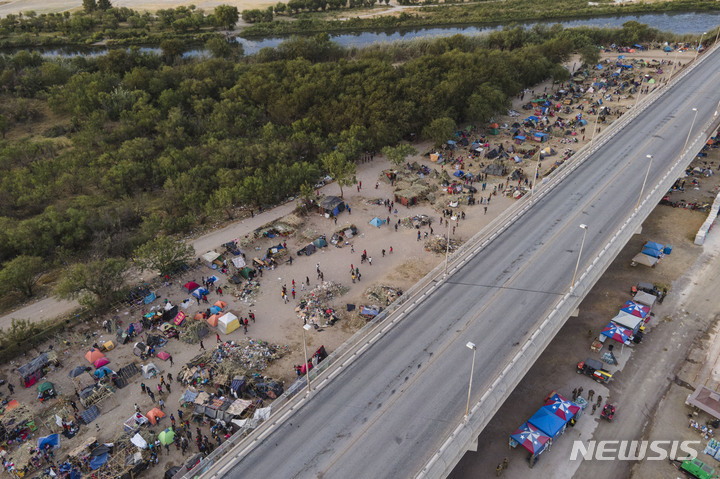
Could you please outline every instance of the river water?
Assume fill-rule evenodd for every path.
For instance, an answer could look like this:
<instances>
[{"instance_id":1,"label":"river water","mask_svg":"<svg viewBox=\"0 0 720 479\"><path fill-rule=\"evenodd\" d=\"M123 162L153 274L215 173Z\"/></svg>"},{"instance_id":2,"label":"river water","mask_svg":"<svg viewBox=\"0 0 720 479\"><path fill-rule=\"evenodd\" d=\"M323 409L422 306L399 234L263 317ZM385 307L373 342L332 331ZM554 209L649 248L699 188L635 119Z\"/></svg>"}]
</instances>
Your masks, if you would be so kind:
<instances>
[{"instance_id":1,"label":"river water","mask_svg":"<svg viewBox=\"0 0 720 479\"><path fill-rule=\"evenodd\" d=\"M699 34L720 25L720 12L706 12L698 13L681 13L649 14L610 16L572 20L523 23L517 24L529 29L537 24L553 25L558 23L567 28L584 26L591 27L621 27L624 22L637 21L653 28L678 34ZM331 40L344 47L363 47L379 43L390 43L425 38L434 38L459 34L473 36L501 29L504 26L463 26L459 27L432 27L391 31L369 31L331 35ZM243 45L245 54L250 55L256 53L263 48L275 48L289 37L268 37L255 39L238 38L237 40ZM68 48L49 49L43 52L44 56L63 57L82 55L90 56L103 55L107 50L103 47L84 49L70 47ZM183 53L185 57L204 56L207 52L201 49L194 49ZM160 48L144 47L140 51L160 53Z\"/></svg>"}]
</instances>

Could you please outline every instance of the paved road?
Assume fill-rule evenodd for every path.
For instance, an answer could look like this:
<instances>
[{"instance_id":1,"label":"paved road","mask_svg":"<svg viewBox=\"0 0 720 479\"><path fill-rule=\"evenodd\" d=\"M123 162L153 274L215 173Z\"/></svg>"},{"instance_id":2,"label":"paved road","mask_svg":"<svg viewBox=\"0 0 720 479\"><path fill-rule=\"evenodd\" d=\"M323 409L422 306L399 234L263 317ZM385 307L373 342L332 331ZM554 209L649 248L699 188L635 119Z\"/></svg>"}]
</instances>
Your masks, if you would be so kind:
<instances>
[{"instance_id":1,"label":"paved road","mask_svg":"<svg viewBox=\"0 0 720 479\"><path fill-rule=\"evenodd\" d=\"M648 164L647 153L654 156L648 184L658 180L680 152L693 119L692 107L699 108L697 126L711 118L717 103L717 61L706 61L635 120L516 222L436 289L399 323L345 368L287 420L262 438L253 450L220 471L222 477L356 478L413 477L460 421L464 413L472 354L464 345L471 340L478 348L472 398L476 402L503 366L569 286L582 238L581 222L590 225L582 258L593 258L623 222L629 209L635 206Z\"/></svg>"}]
</instances>

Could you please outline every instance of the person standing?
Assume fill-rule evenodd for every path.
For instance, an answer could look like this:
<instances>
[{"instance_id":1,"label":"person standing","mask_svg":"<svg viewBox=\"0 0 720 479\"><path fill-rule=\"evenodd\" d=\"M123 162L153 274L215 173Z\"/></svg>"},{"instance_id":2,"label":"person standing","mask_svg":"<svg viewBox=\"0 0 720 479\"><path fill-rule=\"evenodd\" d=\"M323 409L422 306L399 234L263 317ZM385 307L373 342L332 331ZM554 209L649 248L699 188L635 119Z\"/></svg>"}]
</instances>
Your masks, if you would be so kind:
<instances>
[{"instance_id":1,"label":"person standing","mask_svg":"<svg viewBox=\"0 0 720 479\"><path fill-rule=\"evenodd\" d=\"M204 341L200 340L200 348L201 350L205 350L205 348L203 344L203 342Z\"/></svg>"}]
</instances>

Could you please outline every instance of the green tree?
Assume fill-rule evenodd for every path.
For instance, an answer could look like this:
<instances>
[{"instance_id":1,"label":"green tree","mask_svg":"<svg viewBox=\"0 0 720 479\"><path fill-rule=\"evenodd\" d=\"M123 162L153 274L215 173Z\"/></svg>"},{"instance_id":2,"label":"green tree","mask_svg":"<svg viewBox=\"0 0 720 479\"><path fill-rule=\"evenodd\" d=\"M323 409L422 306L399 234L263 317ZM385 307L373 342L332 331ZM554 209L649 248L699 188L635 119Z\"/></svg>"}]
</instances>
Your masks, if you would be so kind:
<instances>
[{"instance_id":1,"label":"green tree","mask_svg":"<svg viewBox=\"0 0 720 479\"><path fill-rule=\"evenodd\" d=\"M343 197L343 186L349 186L355 183L356 164L348 159L344 154L338 151L334 151L332 152L323 154L320 158L323 166L330 176L336 181L340 188L340 196Z\"/></svg>"},{"instance_id":2,"label":"green tree","mask_svg":"<svg viewBox=\"0 0 720 479\"><path fill-rule=\"evenodd\" d=\"M164 235L155 238L142 245L135 250L135 260L137 265L143 270L157 271L164 275L172 272L180 266L191 261L195 255L194 247L183 242Z\"/></svg>"},{"instance_id":3,"label":"green tree","mask_svg":"<svg viewBox=\"0 0 720 479\"><path fill-rule=\"evenodd\" d=\"M96 0L83 0L82 5L83 3L83 9L86 14L87 14L91 13L97 9L97 5Z\"/></svg>"},{"instance_id":4,"label":"green tree","mask_svg":"<svg viewBox=\"0 0 720 479\"><path fill-rule=\"evenodd\" d=\"M210 51L215 58L227 58L231 57L234 51L242 50L242 44L235 42L231 42L219 37L211 37L205 44L205 48Z\"/></svg>"},{"instance_id":5,"label":"green tree","mask_svg":"<svg viewBox=\"0 0 720 479\"><path fill-rule=\"evenodd\" d=\"M228 5L219 5L214 9L216 25L225 27L229 30L233 28L239 19L239 15L237 7Z\"/></svg>"},{"instance_id":6,"label":"green tree","mask_svg":"<svg viewBox=\"0 0 720 479\"><path fill-rule=\"evenodd\" d=\"M581 60L588 65L592 65L596 64L600 59L600 53L597 47L591 44L587 44L578 49L581 56Z\"/></svg>"},{"instance_id":7,"label":"green tree","mask_svg":"<svg viewBox=\"0 0 720 479\"><path fill-rule=\"evenodd\" d=\"M7 131L9 131L10 125L9 121L7 117L3 115L0 115L0 133L2 134L2 138L4 139L6 135Z\"/></svg>"},{"instance_id":8,"label":"green tree","mask_svg":"<svg viewBox=\"0 0 720 479\"><path fill-rule=\"evenodd\" d=\"M44 271L44 266L42 258L34 256L21 255L6 263L0 273L0 283L9 289L17 291L23 294L27 297L33 296L33 289L40 277L40 274Z\"/></svg>"},{"instance_id":9,"label":"green tree","mask_svg":"<svg viewBox=\"0 0 720 479\"><path fill-rule=\"evenodd\" d=\"M95 307L101 304L106 304L118 298L118 293L122 291L129 268L129 261L119 258L106 258L92 261L88 263L75 264L68 268L55 287L55 295L63 299L78 299L81 304L90 307Z\"/></svg>"},{"instance_id":10,"label":"green tree","mask_svg":"<svg viewBox=\"0 0 720 479\"><path fill-rule=\"evenodd\" d=\"M406 160L407 157L411 155L415 155L419 152L412 146L408 144L401 144L393 148L389 146L383 148L382 152L393 165L398 166L402 165Z\"/></svg>"},{"instance_id":11,"label":"green tree","mask_svg":"<svg viewBox=\"0 0 720 479\"><path fill-rule=\"evenodd\" d=\"M184 42L178 39L167 39L160 42L160 47L163 53L168 59L168 60L172 60L183 53L185 49Z\"/></svg>"},{"instance_id":12,"label":"green tree","mask_svg":"<svg viewBox=\"0 0 720 479\"><path fill-rule=\"evenodd\" d=\"M97 0L97 8L100 10L106 11L112 8L112 4L111 4L110 0Z\"/></svg>"},{"instance_id":13,"label":"green tree","mask_svg":"<svg viewBox=\"0 0 720 479\"><path fill-rule=\"evenodd\" d=\"M433 141L435 146L439 146L451 139L457 128L454 120L447 117L440 117L442 118L437 118L432 121L423 129L422 133L424 137Z\"/></svg>"}]
</instances>

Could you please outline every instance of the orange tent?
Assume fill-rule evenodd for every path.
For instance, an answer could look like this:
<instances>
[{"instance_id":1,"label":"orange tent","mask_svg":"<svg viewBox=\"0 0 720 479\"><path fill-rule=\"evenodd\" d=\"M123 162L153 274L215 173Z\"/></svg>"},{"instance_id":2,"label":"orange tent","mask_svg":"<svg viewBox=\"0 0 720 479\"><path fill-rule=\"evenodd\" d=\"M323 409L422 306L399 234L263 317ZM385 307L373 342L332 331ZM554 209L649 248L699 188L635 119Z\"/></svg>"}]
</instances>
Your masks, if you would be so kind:
<instances>
[{"instance_id":1,"label":"orange tent","mask_svg":"<svg viewBox=\"0 0 720 479\"><path fill-rule=\"evenodd\" d=\"M497 129L495 128L499 128L499 125L496 123L492 123L490 126L490 128Z\"/></svg>"},{"instance_id":2,"label":"orange tent","mask_svg":"<svg viewBox=\"0 0 720 479\"><path fill-rule=\"evenodd\" d=\"M213 327L217 327L219 315L215 314L211 316L206 320L209 325Z\"/></svg>"},{"instance_id":3,"label":"orange tent","mask_svg":"<svg viewBox=\"0 0 720 479\"><path fill-rule=\"evenodd\" d=\"M165 413L158 408L152 408L146 415L151 424L156 425L157 421L163 417L165 417Z\"/></svg>"},{"instance_id":4,"label":"orange tent","mask_svg":"<svg viewBox=\"0 0 720 479\"><path fill-rule=\"evenodd\" d=\"M214 303L214 306L216 306L222 309L224 309L226 306L227 308L227 303L221 300L219 300Z\"/></svg>"},{"instance_id":5,"label":"orange tent","mask_svg":"<svg viewBox=\"0 0 720 479\"><path fill-rule=\"evenodd\" d=\"M197 313L194 317L195 320L202 320L203 318L203 314L201 313Z\"/></svg>"},{"instance_id":6,"label":"orange tent","mask_svg":"<svg viewBox=\"0 0 720 479\"><path fill-rule=\"evenodd\" d=\"M20 405L20 403L16 400L12 400L6 405L5 412L8 412L14 409Z\"/></svg>"},{"instance_id":7,"label":"orange tent","mask_svg":"<svg viewBox=\"0 0 720 479\"><path fill-rule=\"evenodd\" d=\"M97 360L106 357L100 351L94 348L92 349L86 353L85 358L91 363L95 363Z\"/></svg>"}]
</instances>

